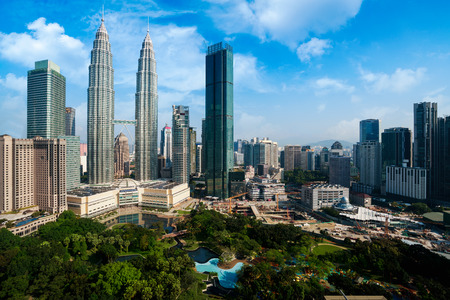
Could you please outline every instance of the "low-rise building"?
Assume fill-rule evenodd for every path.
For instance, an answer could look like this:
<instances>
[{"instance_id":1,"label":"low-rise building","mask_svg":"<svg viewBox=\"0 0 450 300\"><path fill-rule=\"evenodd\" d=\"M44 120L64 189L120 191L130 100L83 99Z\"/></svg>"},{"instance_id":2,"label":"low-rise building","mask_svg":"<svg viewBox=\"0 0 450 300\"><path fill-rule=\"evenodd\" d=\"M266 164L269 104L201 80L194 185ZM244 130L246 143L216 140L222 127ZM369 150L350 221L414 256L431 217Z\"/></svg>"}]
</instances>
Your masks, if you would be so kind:
<instances>
[{"instance_id":1,"label":"low-rise building","mask_svg":"<svg viewBox=\"0 0 450 300\"><path fill-rule=\"evenodd\" d=\"M349 189L345 187L339 185L327 184L313 184L311 185L304 185L302 188L302 200L303 204L313 210L320 209L324 207L330 207L336 204L340 201L343 196L349 198Z\"/></svg>"},{"instance_id":2,"label":"low-rise building","mask_svg":"<svg viewBox=\"0 0 450 300\"><path fill-rule=\"evenodd\" d=\"M367 207L372 205L372 196L368 195L368 194L351 191L350 194L350 199L351 203L356 204L354 205L360 206Z\"/></svg>"},{"instance_id":3,"label":"low-rise building","mask_svg":"<svg viewBox=\"0 0 450 300\"><path fill-rule=\"evenodd\" d=\"M41 226L47 223L56 221L58 216L57 214L53 214L51 215L45 216L26 220L18 222L15 227L9 228L9 232L10 231L14 234L20 236L26 236L32 233L37 231Z\"/></svg>"},{"instance_id":4,"label":"low-rise building","mask_svg":"<svg viewBox=\"0 0 450 300\"><path fill-rule=\"evenodd\" d=\"M181 184L170 181L165 181L161 180L145 182L139 182L128 179L110 186L88 186L71 191L68 197L68 206L74 213L83 217L93 217L121 207L132 205L137 206L143 206L164 209L169 209L188 199L190 195L190 190L187 183Z\"/></svg>"},{"instance_id":5,"label":"low-rise building","mask_svg":"<svg viewBox=\"0 0 450 300\"><path fill-rule=\"evenodd\" d=\"M287 198L285 191L285 184L281 183L277 180L272 180L269 178L260 177L256 177L252 181L247 182L247 190L249 198L253 200L265 200L263 201L272 200L276 200L277 193L279 200L286 200Z\"/></svg>"}]
</instances>

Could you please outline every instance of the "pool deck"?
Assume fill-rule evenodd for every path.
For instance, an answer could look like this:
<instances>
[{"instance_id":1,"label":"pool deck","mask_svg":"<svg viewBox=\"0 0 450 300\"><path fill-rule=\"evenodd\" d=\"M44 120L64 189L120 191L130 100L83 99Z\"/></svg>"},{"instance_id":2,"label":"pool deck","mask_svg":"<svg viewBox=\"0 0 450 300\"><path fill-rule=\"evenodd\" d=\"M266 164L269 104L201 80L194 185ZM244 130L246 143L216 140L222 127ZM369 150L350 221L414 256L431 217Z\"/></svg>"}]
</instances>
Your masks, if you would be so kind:
<instances>
[{"instance_id":1,"label":"pool deck","mask_svg":"<svg viewBox=\"0 0 450 300\"><path fill-rule=\"evenodd\" d=\"M219 263L218 266L219 267L222 269L227 270L232 269L236 264L240 262L246 265L250 264L248 260L246 260L235 259L227 263Z\"/></svg>"}]
</instances>

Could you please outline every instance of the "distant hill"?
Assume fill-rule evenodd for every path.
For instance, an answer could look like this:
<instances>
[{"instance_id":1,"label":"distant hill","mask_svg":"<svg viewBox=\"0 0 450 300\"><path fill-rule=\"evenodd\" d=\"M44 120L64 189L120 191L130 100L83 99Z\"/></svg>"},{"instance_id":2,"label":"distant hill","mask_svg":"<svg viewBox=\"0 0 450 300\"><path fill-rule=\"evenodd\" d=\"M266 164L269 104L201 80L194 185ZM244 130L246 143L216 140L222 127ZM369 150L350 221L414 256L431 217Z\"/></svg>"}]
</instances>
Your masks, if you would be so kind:
<instances>
[{"instance_id":1,"label":"distant hill","mask_svg":"<svg viewBox=\"0 0 450 300\"><path fill-rule=\"evenodd\" d=\"M309 143L305 145L310 145L311 147L318 146L326 147L330 149L332 144L337 140L324 140L323 141L319 141L314 143ZM343 148L352 149L354 143L342 140L338 140L341 144L342 144Z\"/></svg>"}]
</instances>

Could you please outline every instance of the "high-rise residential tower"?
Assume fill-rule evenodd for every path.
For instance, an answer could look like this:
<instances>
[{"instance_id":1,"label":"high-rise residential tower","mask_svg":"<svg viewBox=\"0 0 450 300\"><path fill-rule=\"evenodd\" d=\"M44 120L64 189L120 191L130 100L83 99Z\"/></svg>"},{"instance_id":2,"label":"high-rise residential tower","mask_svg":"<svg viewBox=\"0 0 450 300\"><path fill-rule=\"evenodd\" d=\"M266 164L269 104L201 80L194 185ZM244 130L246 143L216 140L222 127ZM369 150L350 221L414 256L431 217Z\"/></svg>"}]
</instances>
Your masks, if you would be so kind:
<instances>
[{"instance_id":1,"label":"high-rise residential tower","mask_svg":"<svg viewBox=\"0 0 450 300\"><path fill-rule=\"evenodd\" d=\"M114 118L114 72L112 62L112 58L111 47L109 41L109 37L102 17L102 22L96 33L96 37L93 43L93 48L91 52L91 63L89 67L88 109L88 151L87 156L88 174L89 184L95 184L108 183L113 181L114 177L114 158L113 154L114 134L114 130L112 122Z\"/></svg>"},{"instance_id":2,"label":"high-rise residential tower","mask_svg":"<svg viewBox=\"0 0 450 300\"><path fill-rule=\"evenodd\" d=\"M114 160L115 174L115 178L121 178L129 175L129 165L130 157L128 139L122 132L115 138L114 153Z\"/></svg>"},{"instance_id":3,"label":"high-rise residential tower","mask_svg":"<svg viewBox=\"0 0 450 300\"><path fill-rule=\"evenodd\" d=\"M172 164L172 129L166 124L164 128L161 130L161 134L160 151L161 155L165 157L166 165L166 167L170 167Z\"/></svg>"},{"instance_id":4,"label":"high-rise residential tower","mask_svg":"<svg viewBox=\"0 0 450 300\"><path fill-rule=\"evenodd\" d=\"M228 191L229 171L234 167L233 137L234 133L233 116L233 52L232 47L226 44L219 43L208 47L206 59L206 96L205 115L206 141L204 145L206 158L205 178L208 195L223 198L228 198Z\"/></svg>"},{"instance_id":5,"label":"high-rise residential tower","mask_svg":"<svg viewBox=\"0 0 450 300\"><path fill-rule=\"evenodd\" d=\"M156 61L152 41L149 34L149 30L147 30L147 34L143 42L138 65L136 93L136 111L135 109L136 125L135 172L136 179L141 181L157 179L158 175L157 129L158 117L157 77L156 68Z\"/></svg>"},{"instance_id":6,"label":"high-rise residential tower","mask_svg":"<svg viewBox=\"0 0 450 300\"><path fill-rule=\"evenodd\" d=\"M191 174L195 174L196 172L197 167L196 154L197 147L196 144L196 132L194 128L192 127L189 128L190 140L190 170Z\"/></svg>"},{"instance_id":7,"label":"high-rise residential tower","mask_svg":"<svg viewBox=\"0 0 450 300\"><path fill-rule=\"evenodd\" d=\"M65 110L65 136L75 136L75 115L76 111L75 108L70 107L66 107Z\"/></svg>"},{"instance_id":8,"label":"high-rise residential tower","mask_svg":"<svg viewBox=\"0 0 450 300\"><path fill-rule=\"evenodd\" d=\"M360 143L362 143L368 141L375 141L379 142L379 120L377 119L366 119L368 120L364 120L360 121Z\"/></svg>"},{"instance_id":9,"label":"high-rise residential tower","mask_svg":"<svg viewBox=\"0 0 450 300\"><path fill-rule=\"evenodd\" d=\"M66 91L66 80L64 76L60 74L60 67L49 60L44 60L35 62L35 69L28 71L27 90L27 137L32 138L36 136L40 136L44 138L56 138L57 136L65 134L65 113Z\"/></svg>"},{"instance_id":10,"label":"high-rise residential tower","mask_svg":"<svg viewBox=\"0 0 450 300\"><path fill-rule=\"evenodd\" d=\"M173 151L172 156L173 160L172 169L172 175L173 181L180 183L188 183L190 175L190 145L189 122L189 107L180 105L178 106L173 105L173 127L172 125L173 133L173 145L172 147Z\"/></svg>"},{"instance_id":11,"label":"high-rise residential tower","mask_svg":"<svg viewBox=\"0 0 450 300\"><path fill-rule=\"evenodd\" d=\"M80 136L60 136L57 138L66 140L66 184L67 192L80 186L80 168L81 164L80 147Z\"/></svg>"}]
</instances>

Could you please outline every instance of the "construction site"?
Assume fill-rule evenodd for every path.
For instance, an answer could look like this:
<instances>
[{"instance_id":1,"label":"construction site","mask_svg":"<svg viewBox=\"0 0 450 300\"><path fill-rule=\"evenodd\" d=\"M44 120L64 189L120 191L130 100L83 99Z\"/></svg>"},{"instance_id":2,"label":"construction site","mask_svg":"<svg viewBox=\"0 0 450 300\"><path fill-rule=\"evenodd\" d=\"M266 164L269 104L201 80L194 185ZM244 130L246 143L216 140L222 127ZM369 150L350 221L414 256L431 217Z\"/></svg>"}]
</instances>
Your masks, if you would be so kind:
<instances>
[{"instance_id":1,"label":"construction site","mask_svg":"<svg viewBox=\"0 0 450 300\"><path fill-rule=\"evenodd\" d=\"M247 193L238 194L223 201L204 199L200 200L209 208L225 214L232 214L236 213L254 217L265 224L272 225L282 223L300 227L305 231L320 234L324 234L331 238L342 241L347 238L352 241L369 241L373 238L382 237L399 239L408 244L419 244L428 249L450 257L450 239L441 228L422 223L420 217L405 213L396 213L385 208L374 205L368 207L352 206L351 210L340 211L339 216L333 217L319 210L313 210L304 205L300 200L299 191L290 193L279 193L274 196L274 200L259 201L247 200Z\"/></svg>"}]
</instances>

